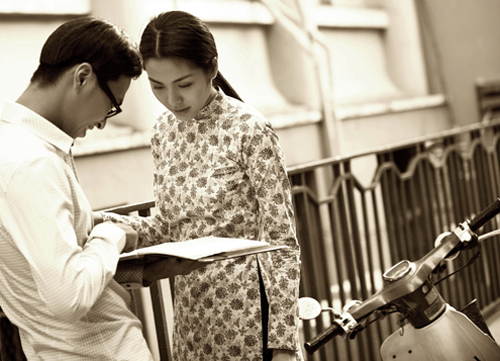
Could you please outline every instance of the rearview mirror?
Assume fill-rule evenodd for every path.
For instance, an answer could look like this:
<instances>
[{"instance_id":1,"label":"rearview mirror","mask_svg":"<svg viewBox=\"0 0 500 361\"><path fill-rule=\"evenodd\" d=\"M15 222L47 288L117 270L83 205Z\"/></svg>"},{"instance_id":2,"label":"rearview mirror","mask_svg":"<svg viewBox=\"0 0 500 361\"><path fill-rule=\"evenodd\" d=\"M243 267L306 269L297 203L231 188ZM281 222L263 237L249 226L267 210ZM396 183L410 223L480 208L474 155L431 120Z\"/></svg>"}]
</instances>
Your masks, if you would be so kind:
<instances>
[{"instance_id":1,"label":"rearview mirror","mask_svg":"<svg viewBox=\"0 0 500 361\"><path fill-rule=\"evenodd\" d=\"M300 297L298 303L299 311L299 315L300 319L306 320L310 320L316 318L322 311L321 305L316 299L309 297Z\"/></svg>"}]
</instances>

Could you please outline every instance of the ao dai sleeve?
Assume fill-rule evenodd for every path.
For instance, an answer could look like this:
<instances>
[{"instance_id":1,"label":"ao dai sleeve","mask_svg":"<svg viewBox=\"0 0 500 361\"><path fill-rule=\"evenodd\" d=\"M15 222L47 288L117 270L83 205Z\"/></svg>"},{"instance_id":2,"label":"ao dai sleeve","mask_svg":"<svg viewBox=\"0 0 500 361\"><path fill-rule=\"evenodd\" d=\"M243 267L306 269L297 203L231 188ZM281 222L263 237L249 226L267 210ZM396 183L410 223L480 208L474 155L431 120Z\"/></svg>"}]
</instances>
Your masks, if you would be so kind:
<instances>
[{"instance_id":1,"label":"ao dai sleeve","mask_svg":"<svg viewBox=\"0 0 500 361\"><path fill-rule=\"evenodd\" d=\"M243 155L247 173L255 190L258 203L261 234L261 238L271 244L288 246L288 249L268 253L259 255L260 269L264 284L269 305L269 326L268 347L272 349L284 349L297 351L299 347L298 332L298 308L297 304L299 293L300 267L300 250L296 235L294 214L290 186L286 170L283 152L279 144L278 137L271 125L265 121L255 123L254 128L247 137L243 137Z\"/></svg>"},{"instance_id":2,"label":"ao dai sleeve","mask_svg":"<svg viewBox=\"0 0 500 361\"><path fill-rule=\"evenodd\" d=\"M135 216L129 216L114 214L116 213L103 212L103 220L126 224L132 227L139 234L138 248L164 243L169 241L169 225L158 215L149 217Z\"/></svg>"}]
</instances>

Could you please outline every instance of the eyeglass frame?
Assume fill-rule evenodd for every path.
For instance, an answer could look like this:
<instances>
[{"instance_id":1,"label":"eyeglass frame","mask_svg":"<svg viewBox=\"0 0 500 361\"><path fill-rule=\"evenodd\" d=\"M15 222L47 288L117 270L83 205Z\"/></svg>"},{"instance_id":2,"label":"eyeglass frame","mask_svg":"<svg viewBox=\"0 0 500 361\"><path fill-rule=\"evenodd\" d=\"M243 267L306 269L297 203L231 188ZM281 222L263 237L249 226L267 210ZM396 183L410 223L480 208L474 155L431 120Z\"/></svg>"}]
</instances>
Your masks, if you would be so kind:
<instances>
[{"instance_id":1,"label":"eyeglass frame","mask_svg":"<svg viewBox=\"0 0 500 361\"><path fill-rule=\"evenodd\" d=\"M122 110L119 105L111 90L105 81L102 80L96 72L96 77L99 84L101 88L108 97L114 106L109 110L107 115L106 115L105 119L107 119L116 115L122 112Z\"/></svg>"}]
</instances>

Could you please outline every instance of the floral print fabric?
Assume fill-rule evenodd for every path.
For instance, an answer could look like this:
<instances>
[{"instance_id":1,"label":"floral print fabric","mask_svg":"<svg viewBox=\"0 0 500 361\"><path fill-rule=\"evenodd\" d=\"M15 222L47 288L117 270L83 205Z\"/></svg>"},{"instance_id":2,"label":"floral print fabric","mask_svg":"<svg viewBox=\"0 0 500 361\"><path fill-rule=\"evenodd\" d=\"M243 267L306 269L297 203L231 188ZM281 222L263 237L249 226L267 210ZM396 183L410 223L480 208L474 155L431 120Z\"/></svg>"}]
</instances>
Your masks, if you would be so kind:
<instances>
[{"instance_id":1,"label":"floral print fabric","mask_svg":"<svg viewBox=\"0 0 500 361\"><path fill-rule=\"evenodd\" d=\"M140 232L140 246L147 246L168 241L179 242L208 235L268 241L272 244L287 245L288 249L217 262L197 270L186 276L175 276L173 355L175 360L262 360L262 330L259 276L260 272L269 304L268 348L296 350L297 360L301 360L298 336L298 313L297 304L300 274L299 247L296 237L291 192L286 172L284 158L274 128L257 111L219 91L215 98L191 121L179 121L169 112L164 113L154 126L151 146L154 163L154 188L158 214L154 217L113 217L131 224Z\"/></svg>"}]
</instances>

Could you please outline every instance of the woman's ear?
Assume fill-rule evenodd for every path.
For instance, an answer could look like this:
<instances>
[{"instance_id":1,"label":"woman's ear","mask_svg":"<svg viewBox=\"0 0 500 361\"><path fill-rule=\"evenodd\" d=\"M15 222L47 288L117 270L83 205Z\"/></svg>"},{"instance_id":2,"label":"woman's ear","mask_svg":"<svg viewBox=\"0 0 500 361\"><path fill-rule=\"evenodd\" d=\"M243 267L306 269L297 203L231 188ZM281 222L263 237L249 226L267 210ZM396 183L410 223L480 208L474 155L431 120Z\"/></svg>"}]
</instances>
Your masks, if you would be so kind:
<instances>
[{"instance_id":1,"label":"woman's ear","mask_svg":"<svg viewBox=\"0 0 500 361\"><path fill-rule=\"evenodd\" d=\"M74 72L74 83L75 87L81 87L87 84L90 78L93 73L93 69L91 64L90 64L86 62L82 63L77 66Z\"/></svg>"},{"instance_id":2,"label":"woman's ear","mask_svg":"<svg viewBox=\"0 0 500 361\"><path fill-rule=\"evenodd\" d=\"M218 70L218 61L217 57L213 57L212 62L212 68L211 79L213 80L217 76Z\"/></svg>"}]
</instances>

